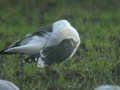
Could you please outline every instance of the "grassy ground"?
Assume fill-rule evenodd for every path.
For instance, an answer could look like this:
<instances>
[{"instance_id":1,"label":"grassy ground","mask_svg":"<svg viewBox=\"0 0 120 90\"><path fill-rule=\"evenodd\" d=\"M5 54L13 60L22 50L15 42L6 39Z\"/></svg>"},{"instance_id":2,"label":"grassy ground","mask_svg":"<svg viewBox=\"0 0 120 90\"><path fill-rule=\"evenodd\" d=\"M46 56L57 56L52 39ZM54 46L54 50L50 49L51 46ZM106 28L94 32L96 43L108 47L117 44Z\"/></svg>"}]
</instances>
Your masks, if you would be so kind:
<instances>
[{"instance_id":1,"label":"grassy ground","mask_svg":"<svg viewBox=\"0 0 120 90\"><path fill-rule=\"evenodd\" d=\"M64 18L68 20L78 31L80 35L81 40L81 44L76 54L72 59L66 62L62 62L61 64L56 64L46 68L41 69L36 67L34 63L25 65L22 64L23 56L19 55L0 56L0 78L2 79L9 80L13 82L21 88L21 90L78 90L91 90L99 85L103 84L107 84L120 85L120 69L119 71L120 63L120 20L119 22L120 14L120 8L108 7L96 6L92 3L80 2L79 1L73 2L70 0L71 2L65 2L61 1L60 4L55 2L51 2L42 6L38 11L36 7L36 9L26 14L22 13L19 8L8 8L0 11L0 49L7 47L10 43L19 39L27 33L33 31L43 25L50 24L55 21Z\"/></svg>"}]
</instances>

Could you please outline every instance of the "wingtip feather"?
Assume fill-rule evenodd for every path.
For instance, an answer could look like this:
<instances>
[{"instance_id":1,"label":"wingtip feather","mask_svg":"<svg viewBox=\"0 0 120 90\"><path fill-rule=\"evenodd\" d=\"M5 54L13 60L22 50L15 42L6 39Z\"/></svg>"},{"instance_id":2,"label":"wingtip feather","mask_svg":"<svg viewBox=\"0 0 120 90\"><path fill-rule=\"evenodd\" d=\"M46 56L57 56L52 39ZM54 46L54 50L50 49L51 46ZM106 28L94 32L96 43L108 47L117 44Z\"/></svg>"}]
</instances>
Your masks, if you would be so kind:
<instances>
[{"instance_id":1,"label":"wingtip feather","mask_svg":"<svg viewBox=\"0 0 120 90\"><path fill-rule=\"evenodd\" d=\"M4 55L5 51L4 53L5 49L4 49L0 51L0 55Z\"/></svg>"},{"instance_id":2,"label":"wingtip feather","mask_svg":"<svg viewBox=\"0 0 120 90\"><path fill-rule=\"evenodd\" d=\"M12 52L6 52L6 49L4 49L0 51L0 55L5 55L12 54L16 54Z\"/></svg>"}]
</instances>

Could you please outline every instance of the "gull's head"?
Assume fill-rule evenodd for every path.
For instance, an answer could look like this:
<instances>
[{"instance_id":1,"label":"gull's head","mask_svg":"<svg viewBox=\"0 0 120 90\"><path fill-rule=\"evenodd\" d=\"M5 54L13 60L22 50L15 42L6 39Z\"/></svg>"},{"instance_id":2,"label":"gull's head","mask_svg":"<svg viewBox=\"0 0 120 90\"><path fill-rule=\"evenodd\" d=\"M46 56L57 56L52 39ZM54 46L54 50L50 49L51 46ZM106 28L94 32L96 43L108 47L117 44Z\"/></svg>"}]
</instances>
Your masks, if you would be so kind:
<instances>
[{"instance_id":1,"label":"gull's head","mask_svg":"<svg viewBox=\"0 0 120 90\"><path fill-rule=\"evenodd\" d=\"M53 23L53 29L61 29L67 27L71 26L70 25L70 24L67 20L63 19L61 20L59 20Z\"/></svg>"}]
</instances>

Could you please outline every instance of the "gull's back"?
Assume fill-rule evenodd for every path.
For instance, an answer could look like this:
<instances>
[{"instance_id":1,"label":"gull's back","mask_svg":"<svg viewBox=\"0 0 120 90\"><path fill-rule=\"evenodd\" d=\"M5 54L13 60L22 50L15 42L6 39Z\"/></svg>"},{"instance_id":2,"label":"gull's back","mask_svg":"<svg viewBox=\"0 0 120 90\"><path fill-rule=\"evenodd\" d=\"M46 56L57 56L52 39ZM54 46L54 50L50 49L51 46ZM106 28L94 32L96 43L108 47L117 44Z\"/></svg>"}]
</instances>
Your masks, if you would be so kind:
<instances>
[{"instance_id":1,"label":"gull's back","mask_svg":"<svg viewBox=\"0 0 120 90\"><path fill-rule=\"evenodd\" d=\"M107 85L102 85L98 87L93 90L120 90L120 87L119 86Z\"/></svg>"},{"instance_id":2,"label":"gull's back","mask_svg":"<svg viewBox=\"0 0 120 90\"><path fill-rule=\"evenodd\" d=\"M5 80L0 80L0 90L20 90L16 85L9 81Z\"/></svg>"}]
</instances>

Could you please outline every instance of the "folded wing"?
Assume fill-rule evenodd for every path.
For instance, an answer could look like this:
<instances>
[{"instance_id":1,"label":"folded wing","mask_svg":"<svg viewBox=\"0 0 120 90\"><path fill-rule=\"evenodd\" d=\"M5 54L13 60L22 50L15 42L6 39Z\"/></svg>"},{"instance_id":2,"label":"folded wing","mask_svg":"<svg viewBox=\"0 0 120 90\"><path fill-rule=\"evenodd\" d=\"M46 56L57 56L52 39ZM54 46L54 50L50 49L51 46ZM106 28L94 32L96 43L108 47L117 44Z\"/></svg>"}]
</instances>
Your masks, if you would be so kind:
<instances>
[{"instance_id":1,"label":"folded wing","mask_svg":"<svg viewBox=\"0 0 120 90\"><path fill-rule=\"evenodd\" d=\"M5 53L12 52L10 53L17 52L29 54L35 54L40 52L40 49L44 47L48 40L51 36L52 32L52 26L50 25L48 26L39 28L38 30L32 33L28 34L22 38L22 39L17 41L12 44L6 49L2 50L1 53Z\"/></svg>"}]
</instances>

